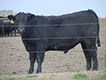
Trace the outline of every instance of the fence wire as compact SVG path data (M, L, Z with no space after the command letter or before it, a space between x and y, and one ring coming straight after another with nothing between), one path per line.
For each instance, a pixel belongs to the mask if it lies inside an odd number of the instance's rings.
M85 37L87 36L83 37L60 37L48 38L24 38L21 40L55 40L59 39L57 40L64 39L78 39L76 38L82 39L93 38L97 38L99 36L91 36Z
M61 27L61 26L65 26L66 27L66 26L73 26L73 25L77 25L78 26L82 25L83 28L83 25L96 25L100 23L42 24L40 25L35 24L35 25L20 25L20 27L23 27L24 26L24 27L43 27L43 26L60 26ZM17 27L17 25L14 24L12 24L12 27ZM0 26L1 28L2 26ZM85 28L86 26L84 26ZM88 27L88 26L87 27Z
M68 50L49 50L45 51L47 50L43 51L39 50L34 51L28 50L29 53L38 53L50 51L61 51L65 53L66 53L70 50L72 50L70 49ZM72 51L70 52L75 52L88 51L96 51L98 49L82 49L84 50L79 50Z
M49 24L35 25L22 25L19 27L24 27L22 26L29 27L44 27L49 26L47 27L51 26L54 27L55 26L59 26L59 27L63 26L67 27L66 26L70 27L71 26L76 26L87 27L89 26L83 26L86 25L96 25L100 23L75 23L73 24ZM22 38L22 40L48 40L46 39L51 40L58 40L65 39L63 40L70 39L91 39L99 37L97 36L87 36L79 37L81 36L76 37L72 37L68 36L70 37L52 37L38 38ZM32 53L37 52L46 52L44 51L28 51L30 52L34 52ZM95 49L84 49L83 51L93 50L97 50ZM67 50L55 50L58 51L69 51ZM12 25L12 27L16 27L17 29L17 25ZM1 25L0 27L2 27ZM96 27L96 29L97 29L97 28ZM19 38L19 35L18 36Z

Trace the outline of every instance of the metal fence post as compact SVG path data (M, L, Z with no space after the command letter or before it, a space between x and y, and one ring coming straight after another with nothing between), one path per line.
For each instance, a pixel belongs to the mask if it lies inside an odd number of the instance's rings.
M106 71L106 42L105 45L105 49L104 47L105 53L105 73Z

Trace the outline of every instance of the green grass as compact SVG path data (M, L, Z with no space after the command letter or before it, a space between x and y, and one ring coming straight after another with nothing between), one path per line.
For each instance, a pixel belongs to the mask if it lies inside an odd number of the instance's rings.
M0 79L1 80L16 80L16 78L15 77L11 77L7 79Z
M36 75L30 75L26 76L26 78L30 78L39 77Z
M78 73L76 74L71 78L76 79L85 79L89 77L85 74Z
M29 76L17 78L13 77L11 77L3 79L0 78L0 80L29 80L27 79L38 77L37 75L27 75Z
M9 77L11 78L4 79L0 79L1 80L28 80L25 78L21 78Z
M106 80L106 73L101 75L100 74L100 78L99 76L100 80Z
M10 77L9 80L15 80L17 78L13 77Z
M37 75L28 75L25 77L18 77L20 78L12 77L1 79L0 77L0 80L33 80L31 79L36 80L106 80L106 73L101 75L97 75L93 78L89 77L85 74L79 73L75 73L77 74L74 74L72 78L63 79L65 78L61 79L63 78L60 79L55 77L57 75L52 74L49 78L42 77L44 78L35 78L39 76ZM54 77L51 77L52 76Z

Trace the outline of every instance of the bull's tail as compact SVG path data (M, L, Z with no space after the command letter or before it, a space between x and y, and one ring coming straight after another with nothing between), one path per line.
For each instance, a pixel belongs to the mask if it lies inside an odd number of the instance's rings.
M97 44L99 48L101 45L100 38L99 37L99 33L100 27L98 22L97 26L98 24L97 29Z
M100 27L98 17L94 11L93 10L89 10L89 12L93 13L95 16L97 20L97 44L99 48L101 45L100 39L99 36Z
M101 45L100 38L99 37L99 33L100 27L98 17L94 11L89 9L89 11L88 9L89 13L94 14L97 20L97 44L99 48Z
M97 44L99 48L101 45L100 39L98 35L97 40Z

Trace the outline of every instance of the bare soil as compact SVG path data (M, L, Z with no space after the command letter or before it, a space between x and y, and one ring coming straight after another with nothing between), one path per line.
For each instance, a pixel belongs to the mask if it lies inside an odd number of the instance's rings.
M0 37L0 76L7 75L26 75L28 73L29 65L29 55L27 51L26 53L26 51L20 37ZM43 68L43 72L42 72L43 74L52 73L64 73L62 74L75 72L86 71L86 62L85 57L80 44L78 45L74 48L70 50L67 54L62 53L64 52L54 51L50 51L46 52L46 53L42 68ZM100 23L100 39L102 44L101 45L103 46L99 47L98 48L98 55L99 67L99 71L104 70L105 66L105 51L104 49L106 45L106 18L101 18L99 19ZM36 70L37 65L35 62L35 72Z

